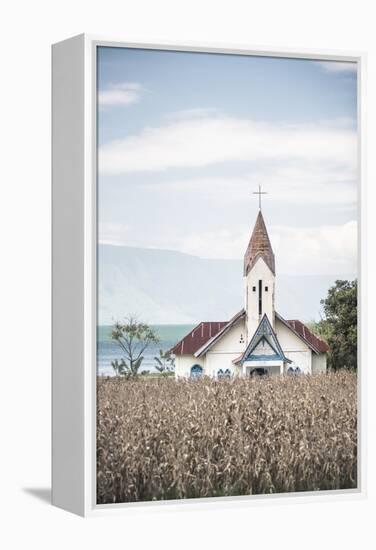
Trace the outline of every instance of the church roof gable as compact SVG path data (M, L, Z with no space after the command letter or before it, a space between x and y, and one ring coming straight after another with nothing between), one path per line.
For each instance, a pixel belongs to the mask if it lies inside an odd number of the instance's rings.
M276 312L275 314L277 319L293 332L302 340L316 353L327 353L329 349L329 345L311 332L308 327L298 320L286 320L280 315Z
M171 352L176 355L193 355L207 342L213 338L222 328L229 323L223 321L221 322L201 322L195 327L171 349Z
M195 352L195 357L199 357L205 353L229 331L239 320L245 316L245 309L241 309L230 321L224 325L220 331L209 340L205 343L204 343L202 347Z
M276 333L274 331L266 314L265 313L240 360L242 362L256 360L278 360L292 362L286 358L278 340Z
M170 351L176 355L194 355L198 357L204 354L230 330L246 313L243 308L228 322L223 321L219 322L201 322L172 348ZM232 362L236 364L243 360L250 348L256 347L264 335L268 348L273 349L278 357L282 357L288 361L285 357L283 351L266 315L265 314L245 352ZM312 333L301 321L295 320L285 320L276 312L276 319L280 321L301 339L316 353L326 353L329 349L328 345ZM269 324L269 338L263 332ZM268 358L272 357L267 350Z

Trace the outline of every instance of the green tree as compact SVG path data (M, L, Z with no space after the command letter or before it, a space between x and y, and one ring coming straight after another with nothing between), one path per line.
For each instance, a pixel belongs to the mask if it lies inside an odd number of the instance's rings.
M328 356L328 366L334 370L342 368L357 369L357 280L351 281L341 280L337 280L334 285L329 289L327 297L321 301L324 311L324 318L317 324L315 330L316 334L327 342L330 348Z
M124 355L119 361L117 360L110 362L117 376L124 376L128 378L137 377L143 360L143 354L150 345L159 343L159 338L153 329L147 324L139 322L134 317L129 317L124 324L118 323L114 325L111 333L111 337L120 347Z
M175 360L170 350L165 352L161 349L159 351L159 357L155 356L154 359L156 363L155 366L156 370L163 374L166 374L174 372L175 366Z

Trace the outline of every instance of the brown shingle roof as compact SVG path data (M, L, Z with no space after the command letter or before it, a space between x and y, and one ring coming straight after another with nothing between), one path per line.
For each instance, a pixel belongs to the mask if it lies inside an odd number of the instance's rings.
M244 314L244 310L242 310L229 321L203 322L199 323L196 327L175 345L170 351L176 355L193 355L212 339L215 341L214 337L228 325L230 325ZM325 353L329 350L329 346L322 340L313 334L301 321L295 320L286 320L276 313L277 318L294 331L302 340L306 342L309 347L318 353ZM236 363L242 358L243 353L233 362Z
M188 334L174 346L170 351L176 355L183 355L187 354L192 355L204 345L209 340L219 332L228 322L202 322L199 324Z
M318 353L324 353L328 351L329 347L326 342L320 339L309 330L308 327L298 320L285 320L293 329L309 346L314 348Z
M229 329L237 323L241 319L245 317L245 312L244 307L224 325L220 331L205 343L203 345L196 353L196 356L199 357L204 353L206 353L217 341L221 339L223 335L227 333Z
M265 262L273 273L275 275L275 260L274 255L269 238L264 220L260 209L258 214L254 228L245 254L244 259L244 275L247 275L250 270L256 262L259 257L262 257Z

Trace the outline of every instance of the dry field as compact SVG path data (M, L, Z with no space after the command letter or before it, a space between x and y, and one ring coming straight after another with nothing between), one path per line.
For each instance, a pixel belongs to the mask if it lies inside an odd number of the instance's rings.
M214 381L207 378L177 382L173 379L148 379L144 377L134 381L98 378L97 456L97 502L104 503L235 495L354 488L357 483L356 373L341 372L325 375L296 377L292 376Z

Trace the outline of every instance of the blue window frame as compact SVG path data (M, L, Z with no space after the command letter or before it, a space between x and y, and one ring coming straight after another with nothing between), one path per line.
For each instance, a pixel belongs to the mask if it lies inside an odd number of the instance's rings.
M294 375L298 375L302 373L302 372L299 366L295 367L297 368L291 367L289 367L287 371L288 374Z
M203 370L201 366L197 364L196 364L191 367L191 377L196 378L201 377L203 373Z

